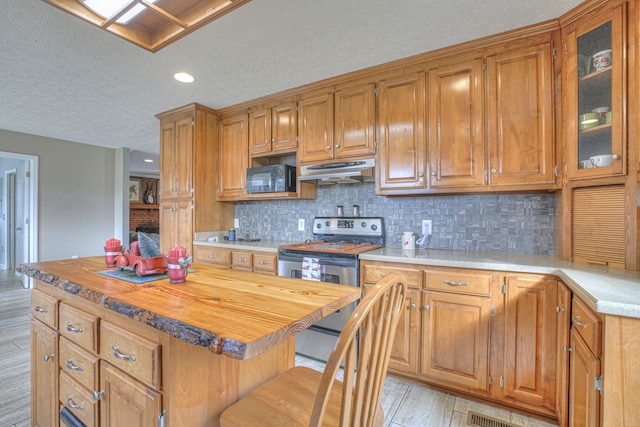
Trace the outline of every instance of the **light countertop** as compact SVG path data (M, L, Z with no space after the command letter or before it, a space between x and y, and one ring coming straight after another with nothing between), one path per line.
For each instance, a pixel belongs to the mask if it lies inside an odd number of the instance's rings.
M477 269L511 272L549 274L556 276L569 286L571 290L587 303L593 309L598 313L640 318L640 273L597 266L593 266L561 261L556 256L528 254L514 254L498 252L487 252L436 250L419 250L409 251L396 247L387 247L361 254L360 259L365 260L415 264L429 266ZM216 242L194 241L195 245L210 246L277 253L278 247L293 243L286 241L264 240L259 242L239 241L232 242L222 241Z

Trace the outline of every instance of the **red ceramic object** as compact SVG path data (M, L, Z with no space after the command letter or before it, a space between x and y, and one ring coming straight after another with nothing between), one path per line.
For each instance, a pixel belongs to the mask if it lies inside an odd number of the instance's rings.
M174 264L170 262L168 265L168 271L167 269L168 276L170 280L170 283L175 284L181 283L185 282L188 272L188 268L183 268L180 264L176 263Z

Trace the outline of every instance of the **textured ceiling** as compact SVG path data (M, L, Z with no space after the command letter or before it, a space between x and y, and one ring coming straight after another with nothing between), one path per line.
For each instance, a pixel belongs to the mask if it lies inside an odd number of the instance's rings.
M322 79L558 17L581 2L574 0L255 0L156 53L151 53L40 1L34 0L0 0L0 129L9 130L113 148L123 147L157 154L159 150L159 125L155 114L192 102L197 102L217 109ZM188 71L197 78L193 85L178 84L172 77L176 71Z

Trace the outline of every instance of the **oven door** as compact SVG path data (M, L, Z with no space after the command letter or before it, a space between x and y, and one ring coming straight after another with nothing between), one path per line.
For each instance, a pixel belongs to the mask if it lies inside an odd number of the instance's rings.
M352 286L359 286L358 281L358 275L357 260L350 260L347 262L334 259L327 259L319 256L321 268L321 282ZM314 326L340 332L355 309L357 303L353 302L347 306L320 320ZM296 260L287 259L288 257L280 255L278 263L278 275L287 277L302 278L302 259Z

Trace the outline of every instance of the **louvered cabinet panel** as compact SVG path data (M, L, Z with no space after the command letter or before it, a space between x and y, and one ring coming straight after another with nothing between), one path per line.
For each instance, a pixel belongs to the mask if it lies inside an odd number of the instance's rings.
M576 262L603 265L615 268L625 268L625 191L622 185L584 188L575 189L573 197L573 210L572 219L573 261Z

